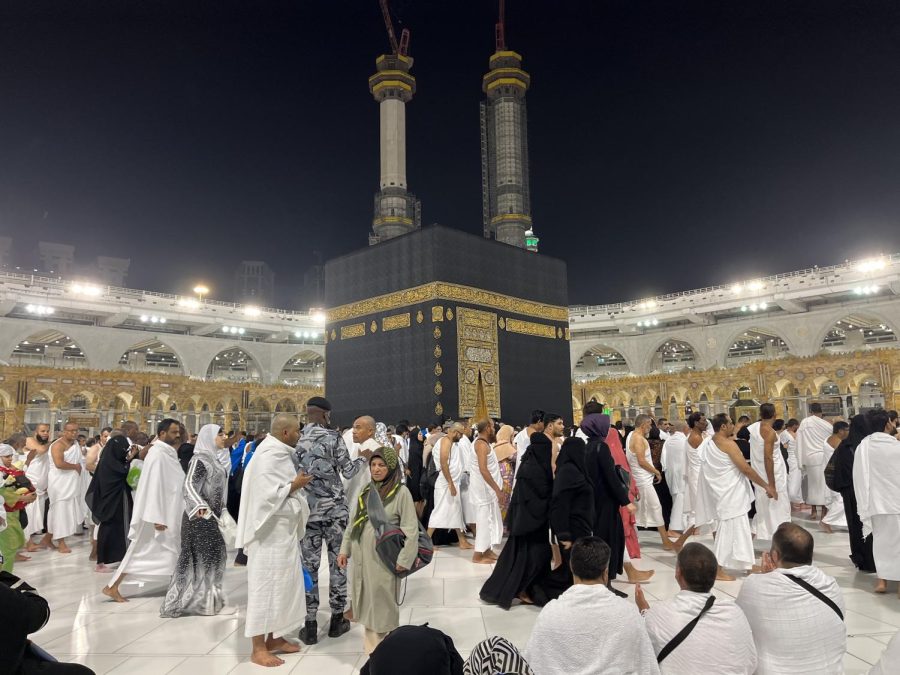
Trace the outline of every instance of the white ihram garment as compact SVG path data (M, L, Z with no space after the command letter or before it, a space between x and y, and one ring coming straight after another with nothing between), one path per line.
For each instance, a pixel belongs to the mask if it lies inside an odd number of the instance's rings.
M47 491L51 506L48 516L47 530L52 533L54 539L62 539L70 536L79 531L84 520L84 514L85 508L82 493L82 486L80 474L74 470L65 470L57 468L51 457L49 470ZM80 446L77 442L63 454L63 461L80 466L82 457Z
M873 535L873 555L879 578L893 581L900 580L900 441L882 432L877 432L863 439L854 453L853 480L857 501L858 513L863 526L863 536Z
M44 527L44 517L47 501L47 492L49 473L49 450L44 454L35 456L25 471L25 475L29 479L36 489L37 499L26 505L26 513L28 520L28 524L24 531L26 537L41 533Z
M464 523L475 523L475 518L476 506L472 499L470 491L471 473L471 466L473 461L477 462L473 443L463 434L458 443L458 449L463 467L463 474L457 486L459 490L459 494L462 505Z
M707 439L700 448L701 468L698 490L698 502L696 510L697 525L704 526L711 525L716 532L714 552L721 567L740 570L751 569L755 560L750 527L747 514L752 502L752 494L746 477L735 465L728 454L718 448L714 439Z
M637 510L635 514L635 525L641 527L658 527L664 525L664 520L661 503L654 487L654 481L655 475L649 472L641 466L636 455L631 451L631 441L634 436L634 431L626 437L626 455L628 463L639 492L639 499L636 504ZM649 462L649 443L644 458ZM638 442L646 442L643 438L639 438Z
M775 446L773 450L773 455L775 486L778 496L777 500L770 499L763 488L759 486L754 486L756 502L756 515L754 521L757 538L761 540L771 540L776 530L782 523L791 521L791 508L787 485L787 471L776 434ZM768 480L765 465L765 443L761 433L761 423L757 422L748 426L750 437L750 460L751 466L763 479Z
M460 495L460 482L464 469L462 454L457 443L449 445L449 472L457 491L456 497L451 495L448 483L441 469L441 456L434 457L439 470L434 491L434 508L430 516L428 528L461 530L464 526L462 503ZM443 452L443 438L433 452Z
M825 505L824 459L823 444L832 433L833 425L825 420L815 416L805 417L801 422L796 435L798 464L807 476L807 493L804 501L809 505L820 506Z
M513 440L513 444L516 448L514 475L513 478L513 485L515 485L516 476L523 457L530 444L530 436L529 427L527 426L516 434Z
M132 583L137 581L167 579L173 574L180 551L182 518L184 511L183 487L185 475L177 456L176 449L157 439L149 450L143 464L135 497L128 537L131 543L113 578L113 583L124 574L128 575L124 583ZM166 530L156 530L155 524L166 525Z
M789 574L803 580L828 597L845 613L841 589L833 578L810 564L787 569L779 568L769 573L748 576L744 581L736 601L748 620L756 646L758 660L757 675L835 675L843 673L843 660L846 647L846 625L829 606L784 575Z
M245 468L235 544L247 552L247 601L245 637L272 634L276 637L286 635L305 622L306 605L299 547L309 514L309 507L301 489L291 493L291 484L295 477L294 449L268 434L256 449L253 459Z
M357 471L349 480L341 476L341 480L344 486L348 507L351 512L356 505L359 495L364 488L371 480L370 472L367 468ZM361 450L377 450L381 445L373 438L366 439L362 444L354 443L352 437L352 430L348 430L342 435L352 462L359 458Z
M686 483L685 471L686 467L686 436L681 432L674 432L664 443L661 455L661 462L672 497L672 506L669 526L669 530L682 531L685 527L684 510Z
M719 675L752 675L756 669L757 659L756 649L750 627L743 612L734 601L718 593L712 607L706 612L686 639L665 658L659 667L663 675L692 675L696 673L707 673ZM655 652L657 655L683 628L700 614L711 594L682 590L670 601L654 603L650 609L643 613L646 628Z
M797 457L797 446L795 437L790 431L786 430L781 433L780 440L782 444L786 447L788 455L787 465L789 470L788 477L788 493L790 501L794 503L801 503L803 499L802 494L802 474Z
M844 506L843 499L840 493L832 490L825 485L825 506L827 510L827 514L822 520L823 523L835 527L847 528L847 523ZM834 450L826 440L823 446L824 461L823 466L823 483L824 481L824 469L828 464L835 450Z
M502 515L497 496L482 476L478 463L477 452L473 452L473 456L468 466L470 483L469 490L470 500L473 505L475 517L474 522L476 526L475 551L484 552L495 546L499 546L502 540L503 530ZM486 460L488 472L498 486L502 486L502 477L498 461L492 449L489 449Z
M697 493L701 466L700 457L700 449L704 441L696 449L692 447L687 436L684 442L685 465L684 474L685 488L684 493L683 520L684 530L697 524L696 515Z

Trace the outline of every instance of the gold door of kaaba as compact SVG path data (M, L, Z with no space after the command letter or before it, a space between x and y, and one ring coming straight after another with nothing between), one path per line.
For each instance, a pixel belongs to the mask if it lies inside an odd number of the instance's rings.
M494 418L501 418L500 391L500 370L498 340L498 317L495 313L458 306L456 315L457 325L457 347L459 375L459 414L462 418L475 416L479 393L479 375L483 390L484 402L488 415Z

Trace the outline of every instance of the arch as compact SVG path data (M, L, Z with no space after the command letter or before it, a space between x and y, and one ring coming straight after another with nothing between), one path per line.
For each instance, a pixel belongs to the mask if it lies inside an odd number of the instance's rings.
M298 412L296 402L290 398L286 397L279 400L274 409L277 414L283 412L296 414Z
M572 374L573 379L588 381L596 379L618 377L635 374L635 370L630 358L620 350L603 342L598 342L588 347L576 361Z
M831 313L821 326L814 339L813 346L817 352L831 348L836 351L850 351L863 348L878 348L878 346L895 346L897 339L897 326L884 315L877 310L872 310L868 307L864 307L858 312L850 311L846 308ZM861 342L857 337L850 345L846 344L849 331L859 331L861 328L863 333ZM872 336L865 333L869 330L873 330ZM836 336L835 333L844 333Z
M3 389L0 389L0 400L2 403L3 408L10 408L10 402L12 399L11 395Z
M723 364L726 368L751 361L781 358L786 354L795 354L797 350L793 341L786 332L770 324L754 324L753 326L737 328L729 335L722 345L718 362Z
M235 343L219 350L208 363L206 374L207 379L214 380L225 380L241 382L254 381L261 381L263 377L263 369L261 363L252 353L239 343Z
M36 331L32 325L25 331L23 336L17 340L10 354L9 359L10 364L15 365L49 366L55 368L89 368L90 366L83 349L68 333L52 326Z
M137 371L156 371L184 373L183 359L178 350L168 341L164 342L157 336L152 336L144 340L134 343L127 348L119 359L119 367L126 370Z
M681 335L677 336L660 337L655 343L655 346L650 349L646 358L645 366L645 372L652 373L661 370L669 372L676 372L687 369L700 370L705 368L705 363L702 356L704 352L693 342L693 338ZM684 345L690 348L692 356L689 367L687 364L684 368L673 368L667 369L663 367L659 369L654 369L654 363L661 350L670 345L675 345L679 346ZM677 354L678 350L674 350ZM672 354L671 350L668 354Z
M301 385L305 384L317 386L324 385L325 377L325 359L319 352L309 349L304 349L291 356L282 366L277 379L289 385Z

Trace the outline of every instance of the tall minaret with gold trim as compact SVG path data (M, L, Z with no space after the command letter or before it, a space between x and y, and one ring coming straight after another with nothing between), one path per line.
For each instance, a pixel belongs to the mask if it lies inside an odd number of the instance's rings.
M370 245L410 232L421 227L421 206L419 200L407 190L405 104L413 99L417 80L409 73L414 61L411 57L398 53L379 56L376 62L377 72L369 78L369 90L379 104L380 114L380 190L375 196L373 224L373 232L370 236Z
M490 70L483 78L482 88L487 98L481 104L482 176L484 237L526 249L526 231L533 240L533 246L528 246L529 250L537 250L532 223L529 184L529 166L527 136L527 121L525 95L530 85L530 75L522 69L522 55L506 49L502 16L497 28L497 49L489 61Z

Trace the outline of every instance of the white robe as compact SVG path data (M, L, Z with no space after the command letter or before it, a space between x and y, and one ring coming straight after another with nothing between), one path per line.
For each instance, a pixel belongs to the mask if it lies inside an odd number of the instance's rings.
M536 675L652 675L660 672L655 655L637 608L631 601L617 597L602 584L592 585L577 584L565 591L558 599L550 601L540 612L522 655Z
M687 638L665 658L659 668L664 675L692 675L696 673L707 673L719 675L752 675L756 669L757 661L756 649L748 622L742 611L731 598L718 594L711 609L705 613ZM643 615L644 622L656 655L690 622L699 615L711 594L682 590L670 601L654 603Z
M434 508L430 516L428 525L428 529L462 529L464 525L463 509L460 491L460 482L464 469L464 463L459 446L455 443L449 446L449 471L457 492L456 496L451 495L448 483L440 466L440 456L435 456L435 462L439 469L434 492ZM443 451L443 439L433 452Z
M824 461L823 444L833 432L833 425L820 417L811 416L804 418L801 422L796 435L798 464L807 476L807 493L804 501L809 505L821 506L825 504Z
M786 430L781 433L780 440L782 444L786 447L788 455L787 465L789 470L788 477L788 493L790 501L794 503L801 503L803 499L802 494L802 474L797 457L797 445L795 435Z
M879 578L890 580L900 580L900 441L882 432L877 432L864 438L857 448L854 456L853 477L854 489L856 494L858 513L863 526L863 536L873 533L873 554Z
M502 541L503 529L502 515L497 495L484 479L479 468L477 454L474 450L468 466L470 484L469 489L469 497L474 509L474 522L476 526L475 551L484 552L495 546L499 546ZM502 487L502 477L498 461L492 449L487 454L487 469L496 484Z
M835 580L814 566L807 565L786 569L777 569L769 573L748 576L744 581L736 601L748 620L757 649L758 664L756 675L835 675L843 673L843 659L846 647L846 625L828 605L783 575L790 574L805 581L827 596L846 614L841 590Z
M466 436L462 436L459 441L455 450L459 452L463 467L463 474L458 485L463 511L464 523L475 523L475 519L477 507L473 499L470 491L471 477L471 465L474 460L477 465L477 460L475 456L474 445Z
M359 494L363 489L371 480L371 475L366 466L365 468L358 471L349 479L341 477L349 510L352 512L356 504ZM347 448L351 461L358 459L361 450L375 450L380 447L378 442L373 438L367 439L361 444L354 443L352 437L352 430L347 430L343 435L343 439Z
M847 524L843 500L841 494L828 488L826 483L825 490L825 506L827 509L827 513L822 522L834 527L838 527L847 528ZM823 483L824 481L824 468L826 467L835 451L827 441L823 444L824 463L823 464Z
M669 527L670 530L681 531L685 528L684 508L686 487L686 478L685 474L686 468L686 435L681 432L673 432L665 442L663 446L660 459L662 466L672 498L672 504Z
M85 509L82 492L82 484L80 474L74 470L58 469L50 456L47 492L51 507L48 516L47 528L55 540L66 538L80 531L84 518ZM81 466L82 456L80 445L76 442L64 452L63 461Z
M304 623L306 615L305 595L299 547L309 515L309 507L302 490L291 491L291 484L295 477L294 448L269 435L258 445L253 459L245 468L236 534L236 547L243 547L248 557L247 572L247 601L245 637L272 634L276 637L287 635Z
M685 461L684 478L685 484L683 514L683 525L685 530L697 524L696 515L696 505L698 501L698 490L701 465L700 452L705 438L697 448L693 448L689 441L689 436L686 436L684 441Z
M24 472L36 489L37 499L26 505L26 512L28 520L28 524L24 531L26 537L41 533L44 528L44 517L47 501L47 490L49 474L49 450L44 454L35 456Z
M659 527L665 524L661 503L654 487L654 481L655 475L649 472L640 465L636 455L631 449L631 442L634 437L634 431L626 437L626 457L634 480L639 492L639 498L636 504L637 510L635 514L635 525L639 527ZM640 438L635 442L644 442L647 446L644 458L650 462L650 452L649 445L646 440Z
M514 476L513 479L514 485L516 479L517 473L523 457L530 444L530 434L529 427L526 426L516 434L513 440L513 444L516 448Z
M791 507L787 484L787 472L778 439L776 438L773 455L775 486L778 496L778 500L773 500L768 497L764 488L755 485L756 513L754 525L758 539L769 541L782 523L791 521ZM765 442L761 434L761 423L757 422L748 426L750 437L750 465L763 479L768 480L765 465Z
M721 567L738 570L751 569L755 559L749 522L747 515L752 502L752 494L746 477L735 465L728 454L719 449L714 438L709 438L700 447L701 469L698 487L698 501L696 509L697 525L706 527L711 526L716 532L714 551Z
M185 476L175 449L157 439L149 450L144 461L135 497L128 537L131 542L123 560L112 579L113 583L123 574L128 574L125 583L141 581L167 579L173 574L180 551L182 518L184 511L183 487ZM166 530L156 530L155 524L166 525Z

